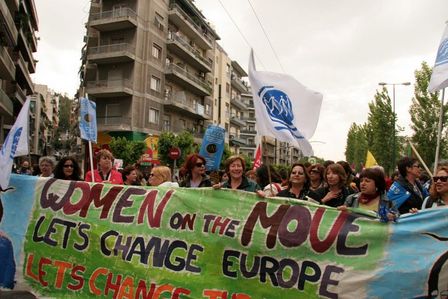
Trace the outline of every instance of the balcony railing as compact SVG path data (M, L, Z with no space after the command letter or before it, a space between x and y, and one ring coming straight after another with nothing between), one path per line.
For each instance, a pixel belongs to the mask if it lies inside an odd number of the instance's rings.
M213 42L212 38L205 33L204 33L202 28L195 22L193 20L188 14L186 14L180 6L173 2L173 3L170 4L170 10L176 10L184 19L186 21L193 27L194 27L198 34L202 36L206 39L209 44L212 44Z
M109 11L104 11L99 13L95 13L90 15L90 21L119 18L128 17L135 20L137 19L137 14L135 11L128 7L121 7L123 8L116 9Z
M171 104L169 105L175 106L187 111L205 118L211 118L211 112L206 110L204 105L200 104L196 102L189 101L184 98L184 99L180 98L176 98L173 96L166 96L165 98L166 104Z
M87 81L87 88L115 88L119 87L128 88L132 88L132 81L128 79L120 79L118 80L103 80L91 81Z
M117 44L113 44L103 45L95 47L90 47L89 50L89 54L101 54L117 52L126 51L134 53L135 51L135 46L129 43L121 43Z
M100 125L130 125L131 123L131 119L130 117L116 116L97 116L97 124Z
M193 54L195 58L199 60L209 68L213 67L212 66L212 63L203 57L202 56L198 50L193 47L186 41L180 37L175 34L176 33L169 32L168 37L168 42L176 42L183 46L185 48L192 54Z
M237 107L241 110L246 110L249 108L245 105L244 101L242 101L240 96L236 96L231 98L231 104Z
M166 68L167 72L174 72L179 74L198 85L208 91L208 93L212 93L212 89L210 85L204 80L202 80L175 64L171 63L166 65Z

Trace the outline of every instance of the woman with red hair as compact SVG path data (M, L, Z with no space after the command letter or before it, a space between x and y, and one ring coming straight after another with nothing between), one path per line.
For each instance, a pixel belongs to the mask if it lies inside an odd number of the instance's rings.
M206 162L205 158L195 153L188 156L182 168L186 171L186 176L184 180L180 183L180 187L195 188L206 187L210 187L213 185L205 172L205 168Z

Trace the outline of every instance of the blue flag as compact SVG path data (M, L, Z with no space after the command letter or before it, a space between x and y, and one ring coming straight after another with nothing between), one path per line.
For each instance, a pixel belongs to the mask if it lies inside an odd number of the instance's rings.
M213 125L209 125L205 133L199 154L205 158L206 162L206 167L207 171L219 170L220 165L224 149L225 137L225 129L218 126Z
M394 207L398 209L410 196L410 192L405 189L402 185L397 182L394 182L390 188L387 194L387 198L388 197L390 201L392 201Z
M85 98L80 98L80 126L81 138L85 140L92 141L96 143L97 141L97 132L96 109L96 103Z

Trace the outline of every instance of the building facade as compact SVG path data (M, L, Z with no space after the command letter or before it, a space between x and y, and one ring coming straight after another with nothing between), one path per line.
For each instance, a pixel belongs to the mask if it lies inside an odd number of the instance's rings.
M34 91L33 83L30 74L34 73L36 69L36 61L33 54L37 49L37 39L35 33L38 29L38 19L35 4L33 0L2 0L0 3L0 103L0 143L3 143L4 139L12 126L24 103L27 95L32 95Z

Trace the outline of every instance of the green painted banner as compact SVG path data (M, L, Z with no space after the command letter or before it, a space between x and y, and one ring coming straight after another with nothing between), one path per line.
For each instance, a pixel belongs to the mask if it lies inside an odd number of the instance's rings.
M145 188L62 181L52 179L37 181L35 204L25 240L24 279L40 294L61 298L87 298L93 296L116 298L272 298L322 297L336 298L343 289L345 293L356 292L356 283L370 277L383 256L388 234L388 226L353 213L347 213L301 201L293 202L286 199L261 199L251 193L230 190Z

